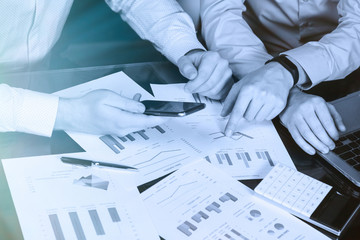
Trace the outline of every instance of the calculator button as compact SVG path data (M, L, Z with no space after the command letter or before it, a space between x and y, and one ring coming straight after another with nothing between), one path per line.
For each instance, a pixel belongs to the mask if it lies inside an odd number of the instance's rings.
M331 189L331 186L330 186L302 173L288 167L282 165L282 171L280 172L276 165L273 169L255 189L256 192L264 196L270 200L279 204L283 208L291 209L296 213L300 213L308 217L314 212ZM275 175L271 172L276 170ZM360 171L360 163L358 166Z

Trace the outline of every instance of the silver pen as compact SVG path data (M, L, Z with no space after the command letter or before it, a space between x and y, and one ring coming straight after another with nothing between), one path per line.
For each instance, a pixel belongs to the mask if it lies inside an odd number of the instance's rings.
M120 169L139 170L136 168L131 166L113 163L97 161L93 160L84 159L68 157L60 157L61 161L68 164L79 165L86 167L96 166L100 167L115 168Z

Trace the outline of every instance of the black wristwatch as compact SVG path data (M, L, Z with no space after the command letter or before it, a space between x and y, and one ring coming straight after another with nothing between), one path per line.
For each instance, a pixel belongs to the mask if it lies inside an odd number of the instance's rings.
M279 63L290 72L293 78L293 86L294 86L298 83L299 79L299 74L297 66L286 57L286 55L279 55L269 60L264 64L266 64L270 62L277 62Z

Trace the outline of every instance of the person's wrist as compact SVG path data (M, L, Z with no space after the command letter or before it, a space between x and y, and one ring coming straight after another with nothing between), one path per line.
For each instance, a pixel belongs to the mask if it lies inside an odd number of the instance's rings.
M271 62L276 62L278 63L291 74L293 81L292 86L296 86L299 80L299 73L298 68L292 61L288 59L286 55L279 55L269 60L265 63L265 65Z
M269 62L269 63L265 65L270 69L271 69L269 72L269 76L267 77L274 79L279 79L283 80L281 82L286 88L286 89L290 91L290 90L293 86L293 81L291 73L279 63L277 62ZM273 76L278 76L278 78L273 78L275 77Z
M72 107L69 99L63 98L59 98L59 100L57 112L56 119L54 127L55 130L64 130L69 129L72 127L68 125L71 124L71 121L69 121L69 116L71 116L71 112L70 111L71 107Z
M196 53L201 53L205 52L205 50L200 48L195 48L197 49L193 49L185 53L184 56L186 56Z

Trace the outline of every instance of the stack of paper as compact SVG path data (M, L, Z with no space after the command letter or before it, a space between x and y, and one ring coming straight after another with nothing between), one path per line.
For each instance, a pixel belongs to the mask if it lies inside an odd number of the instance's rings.
M71 157L87 158L136 167L140 171L133 173L125 171L114 172L101 169L77 167L62 163L58 155L2 160L25 240L26 239L81 239L159 239L155 226L159 233L168 240L193 239L240 239L244 240L261 239L327 239L326 237L291 215L255 197L252 190L233 179L250 179L263 178L278 161L293 168L294 166L274 127L271 122L252 124L244 121L232 138L225 137L223 133L227 120L219 116L223 103L198 96L185 93L183 83L169 85L152 85L156 99L163 100L206 102L206 109L186 117L171 119L165 124L130 133L125 136L105 135L93 135L68 132L71 137L88 152L72 154ZM96 89L108 89L130 98L136 93L141 93L144 100L155 98L121 72L55 93L63 97L77 97ZM135 187L162 176L173 173L143 193L141 197Z

